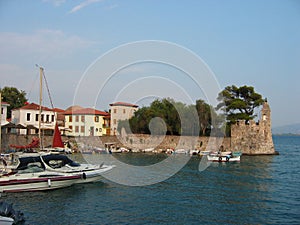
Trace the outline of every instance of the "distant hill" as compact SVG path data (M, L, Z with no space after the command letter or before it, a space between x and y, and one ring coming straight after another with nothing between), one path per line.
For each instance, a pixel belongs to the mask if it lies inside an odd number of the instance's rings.
M272 133L275 134L291 134L300 135L300 123L296 124L281 126L272 128Z

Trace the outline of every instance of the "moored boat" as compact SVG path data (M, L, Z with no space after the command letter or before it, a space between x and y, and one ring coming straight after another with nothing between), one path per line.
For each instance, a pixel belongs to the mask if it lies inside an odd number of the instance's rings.
M44 155L40 156L46 170L56 172L64 173L68 174L79 175L84 174L84 175L83 179L75 181L77 182L75 183L85 183L99 181L102 177L102 175L108 172L116 166L110 165L106 165L103 163L100 165L86 164L82 164L75 162L65 155L55 154L47 154L49 155Z
M0 216L0 224L3 225L12 225L14 223L14 219L13 219L9 217L4 216Z
M208 161L217 162L239 162L240 160L240 156L234 157L233 157L229 155L218 155L220 156L214 155L206 155L206 156L208 160Z
M76 180L80 180L84 177L80 175L75 175L71 174L71 175L60 173L45 171L40 172L31 172L10 174L0 177L0 192L19 192L36 191L49 190L61 188L70 186L76 182Z
M230 151L226 151L228 152L212 152L206 155L208 160L208 161L219 162L239 162L240 160L241 154L234 154Z
M25 220L24 215L22 212L15 210L13 208L12 204L7 203L2 201L1 203L0 201L0 224L2 225L19 224L23 224Z

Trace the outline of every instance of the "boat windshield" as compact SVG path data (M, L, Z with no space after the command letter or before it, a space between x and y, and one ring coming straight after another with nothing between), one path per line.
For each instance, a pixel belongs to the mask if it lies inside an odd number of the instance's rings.
M52 155L48 155L42 156L43 161L49 166L52 168L60 168L66 165L68 165L72 167L76 167L80 166L80 164L76 162L75 162L66 156L64 155L54 154Z
M18 168L17 166L18 173L27 173L40 172L45 170L44 164L42 162L39 156L35 156L37 157L25 157L19 158L19 162L20 161Z

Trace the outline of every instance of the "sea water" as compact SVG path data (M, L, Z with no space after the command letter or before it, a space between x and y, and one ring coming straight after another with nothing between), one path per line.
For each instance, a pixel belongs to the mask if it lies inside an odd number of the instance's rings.
M300 170L299 166L300 156L300 137L286 137L276 136L274 139L275 149L281 153L277 156L242 156L240 163L213 163L205 170L199 173L198 166L201 158L192 156L190 160L178 173L166 180L152 185L134 187L117 184L108 180L87 184L80 184L70 187L53 191L3 194L1 200L12 203L15 209L22 211L25 215L26 220L25 224L135 224L300 224ZM165 159L167 155L152 155L139 153L141 154L119 154L116 159L134 165L149 165ZM74 157L80 159L79 155Z

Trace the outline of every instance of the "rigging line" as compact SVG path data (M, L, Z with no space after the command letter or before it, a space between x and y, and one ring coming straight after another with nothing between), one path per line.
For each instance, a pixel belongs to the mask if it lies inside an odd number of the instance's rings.
M52 109L54 108L53 102L50 94L48 83L44 72L43 71L43 75L45 82L45 84L47 89L48 95Z
M52 110L54 110L54 106L53 103L50 93L49 87L48 84L44 71L43 70L43 75L45 82L46 87L47 89L48 95L50 102ZM57 113L54 112L56 111L53 111L53 113L55 117L55 121L57 121Z

